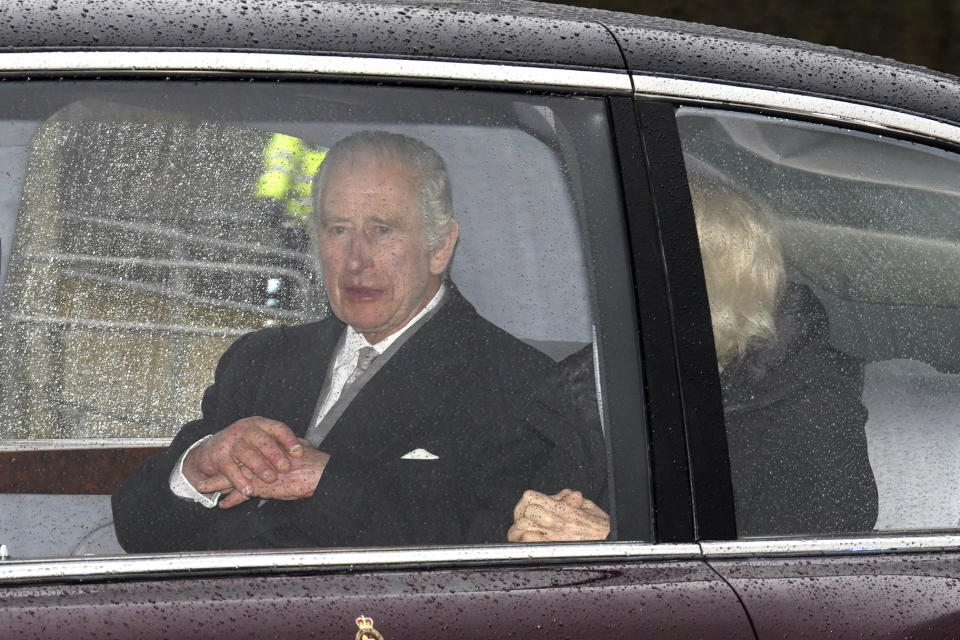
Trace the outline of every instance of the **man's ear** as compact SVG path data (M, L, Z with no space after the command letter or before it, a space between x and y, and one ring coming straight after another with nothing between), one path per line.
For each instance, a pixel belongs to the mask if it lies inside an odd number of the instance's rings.
M439 245L432 253L430 269L432 274L439 276L445 272L451 260L459 234L459 224L455 219L451 218L447 223L447 230Z

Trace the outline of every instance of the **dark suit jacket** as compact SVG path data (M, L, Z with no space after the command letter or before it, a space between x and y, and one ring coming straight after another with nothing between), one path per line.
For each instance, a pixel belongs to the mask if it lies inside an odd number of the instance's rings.
M549 460L535 471L530 487L543 493L554 494L564 488L578 490L601 507L608 510L606 450L597 401L593 364L593 346L589 345L564 359L540 387L522 413L525 422L551 444L551 454Z
M168 476L182 453L201 437L221 430L240 418L258 415L282 421L301 437L306 431L344 324L335 318L296 327L270 328L243 336L220 359L213 384L204 394L201 419L184 425L167 451L145 461L114 494L112 502L117 536L125 550L137 552L266 547L398 545L505 541L515 502L550 455L553 444L517 416L543 378L556 368L550 359L483 319L452 285L442 306L375 374L352 401L319 448L332 456L313 496L297 501L251 500L228 510L206 508L174 496L169 489ZM400 457L420 447L440 457L436 460L405 460Z

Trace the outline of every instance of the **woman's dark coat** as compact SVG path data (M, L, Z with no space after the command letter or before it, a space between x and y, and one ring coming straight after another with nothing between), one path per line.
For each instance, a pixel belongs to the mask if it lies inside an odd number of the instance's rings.
M808 288L791 283L787 289L776 316L777 342L764 348L751 351L720 373L739 536L869 531L876 522L878 503L877 490L868 457L865 427L867 412L860 400L863 387L863 365L830 346L828 317L824 308Z
M822 305L807 287L789 284L776 315L777 342L763 348L756 348L723 370L721 379L738 536L756 536L868 531L875 525L878 505L877 491L868 457L865 430L867 412L860 401L863 385L863 365L830 346L828 317ZM527 408L526 421L556 446L549 463L539 471L534 489L552 494L565 487L578 489L602 506L606 506L606 455L597 406L590 346L567 358Z

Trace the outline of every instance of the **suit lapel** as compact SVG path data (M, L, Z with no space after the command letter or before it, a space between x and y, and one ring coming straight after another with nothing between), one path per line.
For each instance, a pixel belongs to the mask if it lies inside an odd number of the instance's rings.
M321 446L324 451L360 455L369 460L396 453L400 456L407 451L397 453L394 449L425 440L438 429L446 429L450 425L438 424L434 415L437 406L460 388L459 359L454 349L457 331L463 330L458 321L475 311L451 285L444 306L404 344L365 385L346 409Z
M265 372L264 380L259 389L256 406L263 407L263 416L284 422L300 437L304 436L311 420L333 358L335 347L344 329L344 324L332 316L322 321L289 329L281 357L273 358L271 365Z

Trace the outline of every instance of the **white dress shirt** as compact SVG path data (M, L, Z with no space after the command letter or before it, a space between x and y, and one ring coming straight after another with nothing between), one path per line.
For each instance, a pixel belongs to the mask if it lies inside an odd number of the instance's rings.
M374 348L378 355L383 353L411 326L439 304L445 293L445 286L441 285L437 292L423 309L417 314L398 331L374 344L370 344L364 336L356 331L352 326L347 326L342 346L336 355L329 391L316 418L318 423L326 415L339 398L347 380L356 368L360 349L367 346ZM197 502L208 508L216 506L221 494L217 492L202 494L187 480L182 471L183 463L187 455L198 445L211 436L208 435L195 443L181 456L170 475L169 482L171 491L180 498Z

